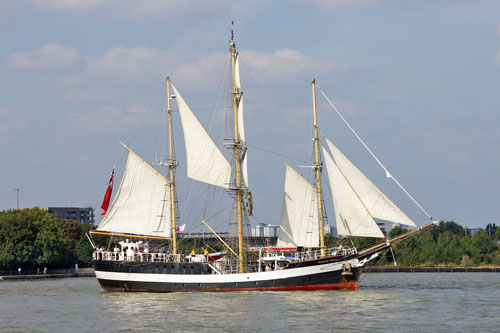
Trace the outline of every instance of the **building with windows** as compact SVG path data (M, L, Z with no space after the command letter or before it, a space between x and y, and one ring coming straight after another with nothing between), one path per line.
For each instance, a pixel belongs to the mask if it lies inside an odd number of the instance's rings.
M260 223L256 226L251 228L251 231L252 237L264 237L264 228L268 226L264 223Z
M47 207L46 209L54 218L59 219L66 219L73 220L78 222L94 224L95 218L94 209L91 207L84 207L86 208L78 207Z
M337 228L328 224L327 223L324 227L324 231L325 235L330 235L332 237L336 237L337 235Z
M263 228L264 233L264 237L272 238L274 237L278 237L279 226L273 225L268 225Z
M386 238L394 226L392 223L388 222L381 221L377 221L376 223L382 232ZM403 229L407 229L407 227L408 226L404 225L396 224Z
M471 228L469 229L470 231L471 236L473 236L479 231L484 229L481 228Z

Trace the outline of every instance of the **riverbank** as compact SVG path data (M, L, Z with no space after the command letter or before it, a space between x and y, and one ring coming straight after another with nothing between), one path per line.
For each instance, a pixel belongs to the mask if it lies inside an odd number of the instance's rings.
M449 273L455 272L459 273L468 272L496 272L500 273L500 267L413 267L391 266L386 266L382 267L369 267L365 269L364 273L395 273L399 272L406 273L437 273L444 272Z
M71 278L86 277L95 277L94 271L90 269L84 269L83 271L75 272L54 273L48 274L16 274L0 275L0 281L17 280L28 280L51 279Z

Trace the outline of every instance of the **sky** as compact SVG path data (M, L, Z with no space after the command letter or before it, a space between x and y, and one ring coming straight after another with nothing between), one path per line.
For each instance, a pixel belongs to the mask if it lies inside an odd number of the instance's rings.
M229 23L234 20L234 34L241 61L241 77L245 100L245 114L250 186L254 199L255 216L250 223L280 224L286 161L308 178L312 151L311 82L313 78L386 167L430 215L436 220L453 220L466 227L485 227L487 223L499 224L500 180L500 1L393 1L389 0L229 1L36 0L30 1L3 0L0 9L0 210L16 208L18 195L20 208L39 206L93 206L97 215L113 165L119 179L126 155L119 141L127 143L149 162L165 147L164 112L166 105L165 77L170 75L177 88L217 139L224 139L224 119L210 110L225 100L223 89L227 74ZM420 226L429 220L381 170L318 91L319 131L333 142ZM200 214L192 214L189 207L202 206L202 200L190 189L202 186L186 179L182 137L178 116L174 114L181 220L194 230L201 220ZM330 197L325 196L330 224L335 224Z

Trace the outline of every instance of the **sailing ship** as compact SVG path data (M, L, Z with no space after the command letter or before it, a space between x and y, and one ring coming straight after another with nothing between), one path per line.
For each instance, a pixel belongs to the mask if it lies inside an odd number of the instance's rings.
M357 289L361 273L367 264L394 244L432 225L432 222L420 228L350 162L330 140L326 139L326 148L319 140L316 104L316 82L312 80L314 131L314 186L287 163L281 221L276 247L251 249L245 247L244 227L247 216L251 214L251 194L248 188L247 163L248 158L243 120L243 95L239 72L239 57L231 30L230 48L232 83L232 115L234 119L234 136L229 144L233 153L233 164L228 161L192 111L177 89L167 76L169 147L168 179L126 146L128 157L118 192L104 218L94 233L128 238L121 243L122 249L100 251L94 254L95 277L106 291L152 291L156 292L195 291L284 290ZM177 102L186 146L187 177L225 189L234 196L237 225L237 250L225 243L228 251L223 253L181 256L178 244L178 220L175 171L177 164L174 156L171 101L174 96ZM322 173L325 164L331 189L338 233L345 236L384 237L375 220L379 219L416 227L412 231L364 250L344 246L325 247L325 224ZM169 240L169 252L156 249L147 250L144 242L127 240L135 237Z

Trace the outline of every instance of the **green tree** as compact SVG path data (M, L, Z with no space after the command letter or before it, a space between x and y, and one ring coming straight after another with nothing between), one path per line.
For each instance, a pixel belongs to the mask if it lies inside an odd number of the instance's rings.
M469 250L471 254L471 259L476 265L481 264L487 264L492 263L491 256L497 249L497 247L493 241L492 241L484 230L480 230L475 233L471 240Z
M36 207L28 209L4 211L0 213L0 269L15 269L19 266L30 269L34 269L40 266L60 267L68 264L63 260L67 255L66 238L57 226L57 221L45 210Z
M485 230L489 237L493 239L497 230L497 225L496 227L495 223L488 223L485 229Z
M96 228L89 224L83 224L81 230L78 243L76 245L76 256L80 267L92 267L92 255L93 249L86 235L89 234L90 231ZM102 242L104 237L100 236L95 237L97 241Z
M500 242L500 228L497 228L494 239L496 242Z
M409 231L407 230L402 228L398 225L395 225L389 233L389 238L391 239L401 235Z

